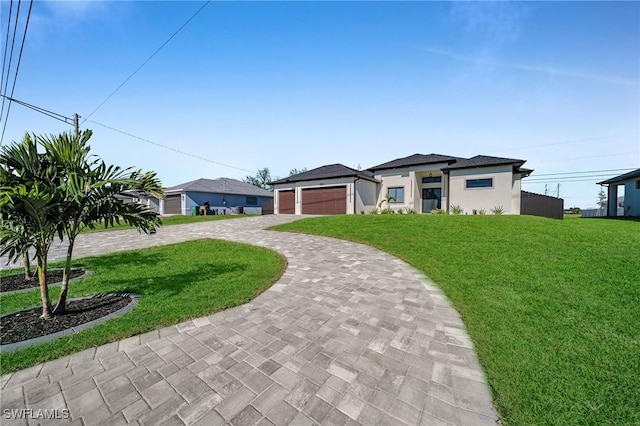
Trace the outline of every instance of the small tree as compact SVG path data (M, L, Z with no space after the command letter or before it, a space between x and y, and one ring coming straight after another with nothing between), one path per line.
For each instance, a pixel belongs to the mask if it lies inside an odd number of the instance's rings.
M295 168L290 170L289 172L289 176L291 176L302 173L307 171L307 167L299 169Z
M600 211L606 208L607 202L607 195L603 187L602 189L602 186L598 194L598 199L597 204L599 207L598 214L600 214Z
M276 179L272 179L270 171L268 167L258 170L255 176L246 176L243 180L243 182L265 189L273 192L273 186L269 183Z

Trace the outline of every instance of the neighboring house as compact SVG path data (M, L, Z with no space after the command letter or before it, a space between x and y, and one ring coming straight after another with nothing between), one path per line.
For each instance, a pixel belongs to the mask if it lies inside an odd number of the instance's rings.
M121 199L125 203L137 203L148 207L153 212L159 213L160 201L159 199L144 191L131 190L124 193L115 197Z
M273 200L273 193L263 189L238 180L229 178L207 179L202 178L164 189L165 193L165 199L160 201L160 213L164 215L175 214L190 215L193 207L197 207L208 201L210 208L221 214L225 213L238 212L241 207L245 213L261 214L263 204Z
M624 184L624 199L622 203L623 207L623 216L640 217L640 169L632 171L597 183L608 187L608 194L607 201L606 216L614 217L620 215L619 210L618 187Z
M428 213L436 209L450 211L453 206L458 206L466 213L483 209L488 212L494 207L501 207L505 214L520 214L521 186L519 182L533 171L521 167L525 160L483 156L477 156L469 159L437 154L416 154L372 167L362 172L340 164L324 166L272 182L274 186L274 210L276 214L349 214L366 213L381 206L399 210L411 210L421 213ZM384 200L391 197L389 204Z

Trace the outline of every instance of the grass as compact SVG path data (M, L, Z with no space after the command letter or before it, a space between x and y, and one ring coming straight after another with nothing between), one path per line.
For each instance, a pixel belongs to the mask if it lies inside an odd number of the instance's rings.
M255 215L218 215L196 216L173 215L171 216L162 217L162 226L168 226L204 222L231 219L244 218L253 216ZM134 229L126 223L122 222L120 224L114 223L114 227L105 228L101 224L94 229L86 228L81 232L86 233L102 232L117 230Z
M247 302L274 283L282 275L286 263L283 257L273 251L243 244L206 239L148 249L125 252L96 257L83 258L74 262L74 266L92 269L95 274L81 281L70 284L70 298L109 292L129 292L141 295L142 299L137 307L129 313L72 336L61 338L48 343L30 347L11 353L1 355L0 369L2 374L24 368L74 352L198 317ZM0 296L0 313L4 314L39 305L39 289L30 292ZM59 287L51 287L50 297L54 302L59 293Z
M560 221L526 216L450 216L446 215L368 216L338 216L309 219L279 226L274 229L303 232L362 242L398 256L425 273L443 289L463 318L486 371L499 413L505 424L576 424L603 425L640 424L640 221L588 219Z

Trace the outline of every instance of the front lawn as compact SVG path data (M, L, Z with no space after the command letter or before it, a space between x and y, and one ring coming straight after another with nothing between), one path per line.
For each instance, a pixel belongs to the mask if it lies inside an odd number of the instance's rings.
M463 318L485 368L500 416L509 425L540 424L640 424L640 222L591 219L561 221L525 216L367 215L313 218L279 226L274 229L302 232L363 242L400 257L422 271L443 289Z
M230 215L212 215L202 216L180 215L175 215L163 217L161 218L162 226L168 226L212 221L250 217L255 215ZM108 228L105 228L103 223L97 224L95 229L85 228L82 233L102 232L106 231L130 229L135 229L122 221L121 223L115 223Z
M88 330L44 344L1 355L0 369L3 374L88 348L205 315L247 302L274 283L283 273L286 262L282 256L270 250L243 244L206 239L159 247L80 259L74 262L74 267L83 267L95 271L92 276L70 284L69 298L102 293L116 292L135 293L142 296L140 303L133 311ZM29 292L0 296L0 315L40 304L39 288ZM50 287L50 297L54 302L60 292L59 287Z

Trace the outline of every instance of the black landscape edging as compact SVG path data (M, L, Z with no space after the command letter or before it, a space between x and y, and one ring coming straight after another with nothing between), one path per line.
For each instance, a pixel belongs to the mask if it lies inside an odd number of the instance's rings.
M100 296L126 296L131 299L130 303L126 306L116 311L104 316L69 329L27 340L3 345L0 345L0 353L6 353L15 351L31 345L46 343L61 337L72 335L93 327L114 318L125 314L133 309L138 303L142 296L130 293L107 293L105 294L99 294L91 296L69 299L69 301L88 299ZM34 309L32 308L23 309L25 310Z
M40 289L39 284L33 287L15 290L4 292L0 292L0 295L8 295L32 291L35 289ZM71 269L84 269L84 274L69 280L69 284L76 282L94 274L92 270L81 268L73 268ZM61 286L62 282L57 282L52 284L47 284L47 287ZM62 270L64 268L55 268L48 271ZM37 282L37 277L34 277L36 280Z

